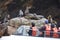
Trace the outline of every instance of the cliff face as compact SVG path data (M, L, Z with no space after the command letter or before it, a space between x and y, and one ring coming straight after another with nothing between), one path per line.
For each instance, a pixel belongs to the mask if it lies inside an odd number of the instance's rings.
M45 16L52 15L53 17L56 16L60 15L60 0L33 0L31 5L33 5L30 11L31 12L43 15ZM29 2L30 1L31 4L31 1L29 0L13 0L15 1L11 2L8 0L9 1L5 0L0 0L0 7L2 3L4 5L2 6L3 12L2 12L4 15L4 11L6 13L5 11L13 12L13 13L12 15L10 12L9 15L10 13L13 17L13 14L14 14L18 12L16 12L19 8L20 9L24 4L30 5L28 4ZM9 4L5 6L4 4L6 4L4 3ZM26 6L27 5L25 5L25 6ZM1 10L1 7L0 9ZM6 10L5 9L6 7ZM0 13L1 15L1 12ZM15 12L14 12L14 11L15 11Z
M36 10L34 12L38 13L36 14L41 14L45 16L48 16L50 14L53 16L55 16L60 15L60 8L59 10L60 6L60 0L34 0L33 3L34 8L32 9ZM54 15L54 14L55 14L56 15Z

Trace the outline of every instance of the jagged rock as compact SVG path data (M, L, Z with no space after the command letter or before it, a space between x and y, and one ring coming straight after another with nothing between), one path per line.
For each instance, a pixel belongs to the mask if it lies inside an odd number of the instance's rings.
M28 19L33 19L38 20L44 17L45 16L34 14L28 14L24 17Z
M19 26L24 24L25 25L29 25L30 24L29 20L24 18L24 17L20 18L14 18L10 20L9 24L11 25L15 25Z
M44 18L42 18L37 20L33 19L27 19L23 17L21 18L14 18L10 20L10 25L13 25L11 26L16 25L14 26L18 25L16 26L25 25L31 25L32 21L33 22L37 25L35 26L41 27L41 25L42 25L46 22L44 21L48 19Z

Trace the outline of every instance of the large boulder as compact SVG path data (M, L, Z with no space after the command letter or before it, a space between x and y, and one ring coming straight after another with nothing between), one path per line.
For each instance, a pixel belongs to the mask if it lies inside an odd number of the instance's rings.
M11 19L9 23L9 25L14 26L20 27L18 26L23 25L31 25L32 21L33 22L37 25L35 26L41 27L41 25L43 25L47 19L40 15L36 15L36 17L34 16L32 17L37 19L35 19L33 19L24 17L18 18L19 17ZM29 17L28 15L27 17ZM36 18L40 18L38 19Z
M10 26L15 26L15 27L20 25L21 22L19 18L14 18L10 20L9 23Z
M30 21L29 20L24 18L25 17L20 18L16 17L18 18L14 18L9 21L9 25L11 26L7 26L8 28L8 34L11 35L22 25L30 25Z
M8 29L7 33L10 35L11 35L18 29L16 27L8 26L7 25Z
M27 19L23 17L21 18L16 17L18 18L14 18L9 21L9 25L14 26L26 25L30 25L30 21Z
M6 27L8 27L8 34L11 35L16 31L19 26L20 26L21 22L19 18L15 18L11 19L8 23L10 25Z

